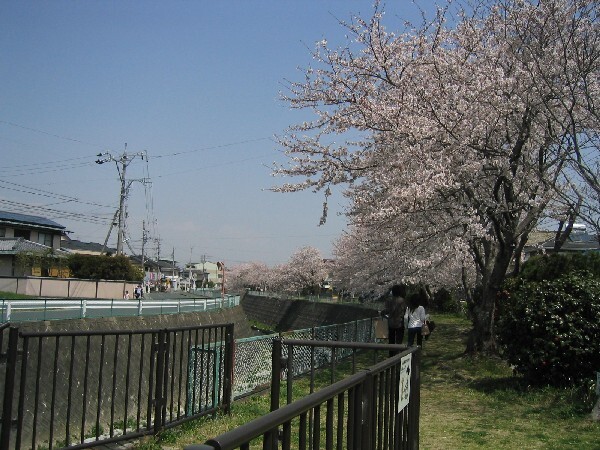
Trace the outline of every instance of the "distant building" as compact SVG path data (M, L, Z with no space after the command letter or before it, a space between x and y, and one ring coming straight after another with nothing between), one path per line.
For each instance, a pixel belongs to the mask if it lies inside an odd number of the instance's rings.
M193 285L192 288L208 287L209 283L218 288L221 288L223 284L223 272L217 263L215 263L208 261L197 263L188 263L183 270L182 275L182 279L190 280Z
M575 223L569 236L557 253L577 253L600 252L600 243L597 235L588 233L585 225ZM545 254L554 253L556 231L535 231L532 232L525 248L526 257L538 254Z
M33 254L44 254L52 252L57 257L65 256L67 252L61 250L61 237L67 233L65 227L49 219L41 217L10 212L0 211L0 276L49 275L58 275L45 273L41 267L19 267L17 255L26 253Z
M72 253L84 254L89 255L116 255L116 249L108 247L104 247L104 245L98 243L90 242L85 242L77 240L71 239L67 236L63 236L61 243L61 248L65 249Z

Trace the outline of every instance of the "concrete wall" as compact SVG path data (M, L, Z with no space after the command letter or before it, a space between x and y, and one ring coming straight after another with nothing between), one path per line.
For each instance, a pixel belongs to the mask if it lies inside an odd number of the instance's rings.
M119 281L70 279L47 277L0 277L0 291L43 297L56 297L104 299L121 299L127 289L133 298L134 288L139 284L135 282Z
M234 338L236 339L253 336L255 332L251 329L242 306L204 312L193 312L181 314L170 314L151 316L141 316L83 319L59 320L35 322L25 322L18 324L20 330L31 332L89 331L122 330L155 330L167 328L234 323Z
M246 294L243 298L241 304L248 319L257 321L271 326L277 331L284 331L308 328L325 325L339 324L377 316L377 311L359 306L315 302L299 300L286 300L269 297L255 296Z
M11 276L13 273L12 255L8 256L4 255L0 255L0 276Z

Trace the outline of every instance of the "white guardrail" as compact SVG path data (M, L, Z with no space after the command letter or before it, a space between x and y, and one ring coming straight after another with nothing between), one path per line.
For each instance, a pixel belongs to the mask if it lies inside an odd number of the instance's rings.
M56 299L52 298L44 299L0 299L0 322L14 322L84 318L91 318L169 314L204 311L231 307L239 305L240 296L227 295L222 298L203 298L156 300L148 299L131 300L113 299L102 300L94 299Z

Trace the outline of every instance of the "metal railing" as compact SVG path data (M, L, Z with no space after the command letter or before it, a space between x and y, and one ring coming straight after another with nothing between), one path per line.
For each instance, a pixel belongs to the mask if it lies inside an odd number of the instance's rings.
M295 340L283 341L275 339L272 356L273 361L271 406L272 412L201 444L186 446L186 450L228 450L239 449L248 450L253 445L264 450L287 449L295 448L305 450L335 449L344 450L418 449L419 436L420 380L420 348L394 345ZM287 368L288 377L292 376L293 358L284 358L283 346L288 347L288 355L293 355L296 348L325 348L336 349L389 351L394 349L398 354L295 401L291 401L290 377L287 384L289 404L279 408L282 369Z
M113 299L102 300L90 299L58 299L54 298L18 299L0 299L0 322L16 322L50 320L92 318L127 316L138 316L164 314L173 314L187 312L197 312L238 306L240 302L240 296L227 295L222 298L202 298L162 300L142 299L133 300Z
M233 324L217 325L134 331L54 332L21 332L15 327L8 327L8 342L2 339L2 351L6 368L3 379L0 449L59 448L85 448L155 433L200 416L214 414L219 410L229 411L232 398L233 344Z
M291 397L292 377L308 373L312 376L317 368L330 365L333 373L336 364L347 357L355 358L358 350L375 349L373 363L377 351L388 353L389 346L368 347L375 339L372 318L347 323L291 331L279 334L233 341L233 325L218 325L160 330L88 332L24 333L6 323L0 327L0 353L6 366L6 375L0 373L0 397L4 399L0 448L34 448L35 444L53 448L81 448L151 434L163 428L173 426L191 418L213 413L218 409L228 410L231 400L277 385L272 374L286 374ZM280 342L282 337L286 343L273 367L273 343ZM290 347L299 339L309 340L314 344ZM287 362L281 367L281 357Z

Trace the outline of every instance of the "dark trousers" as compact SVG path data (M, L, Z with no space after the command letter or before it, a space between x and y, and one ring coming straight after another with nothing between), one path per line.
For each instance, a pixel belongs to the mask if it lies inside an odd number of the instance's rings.
M422 346L423 337L421 333L422 328L420 327L417 327L413 328L409 328L408 331L408 346L412 346L414 343L415 337L416 335L417 340L417 344L418 346Z
M402 327L396 328L389 328L388 331L388 340L389 344L401 344L403 340L404 332L405 330L403 325Z
M388 343L391 344L401 344L403 340L404 332L405 330L403 325L402 327L396 328L388 328ZM396 351L390 351L389 355L392 356L400 352Z

